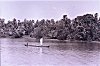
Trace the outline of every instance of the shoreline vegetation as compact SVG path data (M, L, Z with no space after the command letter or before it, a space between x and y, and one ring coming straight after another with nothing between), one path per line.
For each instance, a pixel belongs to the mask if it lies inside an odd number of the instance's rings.
M30 38L34 38L39 39L43 37L45 39L56 39L61 41L65 41L63 40L68 41L66 40L71 41L90 41L95 42L95 41L99 42L100 40L100 17L98 17L98 13L93 14L95 15L91 14L86 14L82 16L78 16L72 20L71 19L66 16L68 15L63 15L63 18L57 21L56 21L53 19L50 20L46 19L48 20L43 19L39 21L38 19L36 22L34 20L30 20L24 19L25 20L21 22L20 20L16 20L15 17L12 21L8 21L7 23L5 23L5 19L1 18L0 19L0 38L20 38L25 36L29 36Z

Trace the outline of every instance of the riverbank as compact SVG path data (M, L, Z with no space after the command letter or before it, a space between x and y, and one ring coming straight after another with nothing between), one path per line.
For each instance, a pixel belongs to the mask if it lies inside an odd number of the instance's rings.
M76 40L64 40L52 39L43 39L43 42L46 43L51 43L49 42L56 43L99 43L100 45L100 42L98 41L82 41L78 40L80 41ZM34 38L32 38L28 36L24 36L21 38L15 38L7 37L8 40L8 38L11 39L23 39L27 41L25 42L39 42L41 40ZM4 39L2 38L0 38L0 39Z
M52 39L44 39L43 42L55 42L60 43L58 42L67 43L83 43L81 42L88 43L100 43L100 41L84 41L78 40L80 41L76 40L64 40ZM29 40L30 41L34 41L39 42L39 39L28 37L30 36L23 36L23 38Z

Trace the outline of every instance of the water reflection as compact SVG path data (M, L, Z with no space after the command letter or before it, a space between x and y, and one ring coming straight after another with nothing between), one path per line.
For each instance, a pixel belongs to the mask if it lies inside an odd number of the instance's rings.
M56 45L51 45L52 48L56 48L58 50L73 50L86 51L100 51L100 44L94 43L84 43L80 42L82 43L70 43L70 46L68 42L68 46L67 43L63 45L62 44Z
M94 43L80 42L76 43L78 42L73 43L67 42L63 41L65 42L54 41L56 42L50 40L50 42L48 39L48 42L46 41L42 44L46 45L50 45L50 47L49 48L45 47L33 47L27 46L29 47L24 46L24 45L26 42L27 44L26 39L9 39L5 38L7 39L0 39L1 49L1 66L37 66L35 65L42 66L47 66L45 65L54 66L100 66L99 61L100 63L100 44ZM39 42L36 41L36 42L31 41L30 43L29 41L27 42L31 45L39 45Z

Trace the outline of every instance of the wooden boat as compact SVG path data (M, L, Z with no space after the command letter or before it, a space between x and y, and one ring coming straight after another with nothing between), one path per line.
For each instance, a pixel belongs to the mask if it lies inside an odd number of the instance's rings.
M29 45L27 46L38 47L49 47L51 46L41 45Z
M51 46L43 45L29 45L25 44L25 46L37 47L49 47Z
M27 44L23 44L28 47L28 46L35 47L51 47L47 45L28 45L28 42Z

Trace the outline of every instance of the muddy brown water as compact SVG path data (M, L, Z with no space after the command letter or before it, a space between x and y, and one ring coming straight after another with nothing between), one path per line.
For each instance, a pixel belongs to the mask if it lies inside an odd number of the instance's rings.
M48 40L43 42L43 45L47 45L51 46L49 48L47 47L33 47L29 46L27 47L23 45L26 44L28 42L29 45L39 45L39 42L37 41L32 40L34 39L23 39L25 38L17 39L1 38L0 39L0 44L1 60L1 66L100 66L100 44L98 43L81 42L68 42L56 41Z

